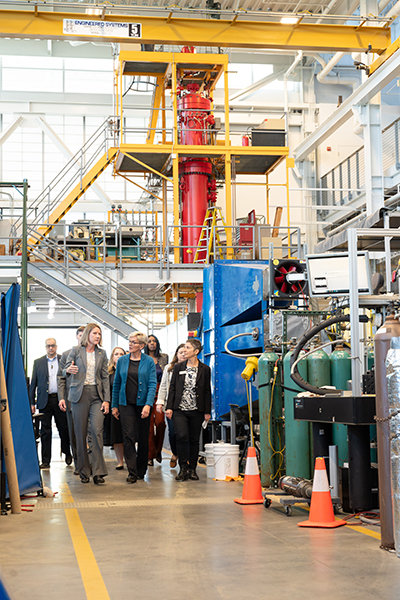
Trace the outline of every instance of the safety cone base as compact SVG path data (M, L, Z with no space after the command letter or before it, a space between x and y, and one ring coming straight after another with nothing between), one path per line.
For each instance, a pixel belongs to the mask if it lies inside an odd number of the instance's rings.
M302 522L298 523L298 526L303 527L325 528L336 528L346 524L346 522L342 520L336 520L332 522L320 522L322 523L315 522L311 522L307 520Z
M250 446L247 453L246 465L243 489L242 498L234 499L234 502L242 505L263 504L264 500L262 495L262 491L256 452L254 447Z
M298 526L302 527L325 528L336 528L345 525L345 520L335 520L328 480L326 472L325 461L323 457L316 457L310 508L310 512L309 519L303 522L298 523Z
M234 499L234 502L242 505L261 504L264 502L264 501L263 497L262 499L246 500L241 498L236 498L238 499Z

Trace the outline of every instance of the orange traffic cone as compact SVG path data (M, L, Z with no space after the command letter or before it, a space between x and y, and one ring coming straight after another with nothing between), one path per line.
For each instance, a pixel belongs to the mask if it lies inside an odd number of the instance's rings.
M255 448L250 446L247 453L246 467L243 490L241 499L234 499L234 502L245 505L256 504L262 504L264 500L262 495L261 484L258 465Z
M325 465L325 461L323 457L316 457L312 494L309 520L298 523L298 526L307 527L332 528L338 527L347 523L342 520L335 520L331 497Z

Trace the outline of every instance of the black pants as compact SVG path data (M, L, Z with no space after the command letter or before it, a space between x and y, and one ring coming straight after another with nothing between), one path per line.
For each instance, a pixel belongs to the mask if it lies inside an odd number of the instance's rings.
M144 419L140 418L144 406L138 406L134 404L128 404L125 406L119 404L119 409L122 429L124 448L124 457L128 468L129 474L139 478L143 478L147 470L150 416ZM136 443L138 443L138 448L136 453Z
M59 433L61 444L61 451L66 455L71 455L66 413L61 410L58 405L58 398L57 394L49 394L47 404L45 408L40 410L44 415L41 419L41 433L42 463L46 464L50 464L51 460L52 424L52 417L54 416L55 422Z
M180 468L195 470L197 465L201 428L204 417L204 413L197 410L193 411L183 411L179 409L173 412L173 421L175 429L177 445L177 451Z

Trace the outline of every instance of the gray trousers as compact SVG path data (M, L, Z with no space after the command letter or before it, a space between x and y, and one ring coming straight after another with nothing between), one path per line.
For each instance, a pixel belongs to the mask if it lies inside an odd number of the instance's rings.
M92 473L93 476L103 476L107 475L107 470L103 455L103 428L104 416L101 410L101 406L102 402L98 395L96 386L85 385L80 400L76 403L72 403L72 414L76 438L77 458L77 467L81 477L90 477L90 466L87 448L88 421L90 416L90 433L92 449L91 459Z
M76 444L75 429L74 431L72 412L71 403L67 401L67 409L66 413L68 429L71 448L75 466L77 469L77 455Z

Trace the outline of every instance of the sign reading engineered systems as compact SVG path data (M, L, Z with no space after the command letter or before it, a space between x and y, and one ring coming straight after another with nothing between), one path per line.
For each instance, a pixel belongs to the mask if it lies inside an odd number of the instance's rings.
M141 33L142 25L139 23L120 23L114 22L71 19L63 19L63 33L68 34L86 36L93 36L127 38L141 38Z

